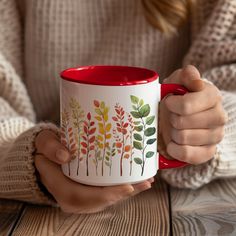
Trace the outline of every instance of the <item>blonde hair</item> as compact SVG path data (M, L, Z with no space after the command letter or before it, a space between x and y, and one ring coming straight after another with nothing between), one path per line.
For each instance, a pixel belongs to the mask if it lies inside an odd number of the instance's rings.
M190 14L190 12L194 4L195 0L142 0L142 2L146 19L148 20L150 24L157 28L162 32L168 35L172 34L177 32L178 28L182 26L186 21L188 18Z

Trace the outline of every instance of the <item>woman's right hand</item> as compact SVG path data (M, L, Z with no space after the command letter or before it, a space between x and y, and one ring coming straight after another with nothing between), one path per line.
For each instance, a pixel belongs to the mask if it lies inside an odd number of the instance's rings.
M35 155L35 166L39 173L41 182L53 196L63 211L70 213L94 213L103 210L107 207L127 198L135 195L152 187L151 184L154 180L153 178L138 184L130 185L128 184L116 186L102 187L87 186L73 181L64 175L61 169L60 165L70 161L70 155L67 149L61 144L59 139L55 133L49 130L42 130L37 136L35 142L36 149L37 151Z

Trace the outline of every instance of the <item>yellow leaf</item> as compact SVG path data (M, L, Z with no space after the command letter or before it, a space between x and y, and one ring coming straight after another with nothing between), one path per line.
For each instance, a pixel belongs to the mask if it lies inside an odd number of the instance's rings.
M103 136L99 135L98 134L97 138L99 141L103 141Z
M111 138L111 134L107 134L106 137L106 139L110 139Z
M95 116L95 119L99 121L102 121L102 118L98 116Z
M103 148L103 144L101 143L98 144L98 145L101 150Z
M99 127L99 129L103 128L103 126L104 128L103 123L98 123Z
M108 114L105 114L104 117L105 122L109 121L108 120Z
M105 106L104 100L103 102L102 100L100 107L103 109Z
M103 127L102 127L100 128L99 129L99 133L104 135L105 133L105 131Z
M107 114L108 114L109 108L107 107L105 107L104 111L104 115Z
M111 128L111 123L108 123L106 126L105 130L107 131L105 132L109 132Z

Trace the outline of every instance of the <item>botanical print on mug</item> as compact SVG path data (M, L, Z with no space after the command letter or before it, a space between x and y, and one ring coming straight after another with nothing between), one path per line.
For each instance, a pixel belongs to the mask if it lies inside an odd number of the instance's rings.
M124 165L129 165L129 175L131 177L134 163L140 167L140 175L143 176L145 169L145 165L149 158L155 158L155 152L146 149L156 142L156 128L152 126L155 120L155 115L150 115L151 111L149 104L145 104L144 100L137 97L138 96L130 95L130 106L133 109L129 112L124 109L121 104L117 103L111 108L106 105L104 101L93 100L93 104L94 110L86 113L81 107L79 101L71 96L70 100L68 110L64 108L61 112L61 142L69 149L73 159L77 158L77 163L76 174L79 175L80 171L80 162L84 161L86 164L86 175L89 176L90 172L94 171L97 176L104 176L104 168L109 168L109 175L112 176L113 166L113 160L119 158L119 175L122 176L124 175L123 171ZM68 174L71 175L70 164L68 164Z

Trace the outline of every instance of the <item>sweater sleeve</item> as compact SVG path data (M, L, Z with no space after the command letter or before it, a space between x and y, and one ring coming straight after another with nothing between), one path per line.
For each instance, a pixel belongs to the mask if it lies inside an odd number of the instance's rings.
M15 0L2 0L0 3L0 75L0 198L12 199L26 201L34 203L50 204L54 204L54 200L41 188L36 176L36 171L32 154L34 150L34 140L36 135L43 129L51 129L56 131L58 127L48 123L35 124L35 113L26 89L20 77L23 73L22 58L22 29L19 14Z
M236 1L218 1L212 13L206 21L205 25L200 31L198 35L194 40L189 52L184 60L184 64L192 64L199 68L202 73L202 77L204 77L215 84L221 91L223 98L223 106L228 115L229 119L225 127L225 135L222 141L218 144L215 156L209 162L196 166L190 165L183 168L162 171L162 177L171 185L182 188L197 188L215 179L219 178L236 177L236 63L235 65L236 57Z

